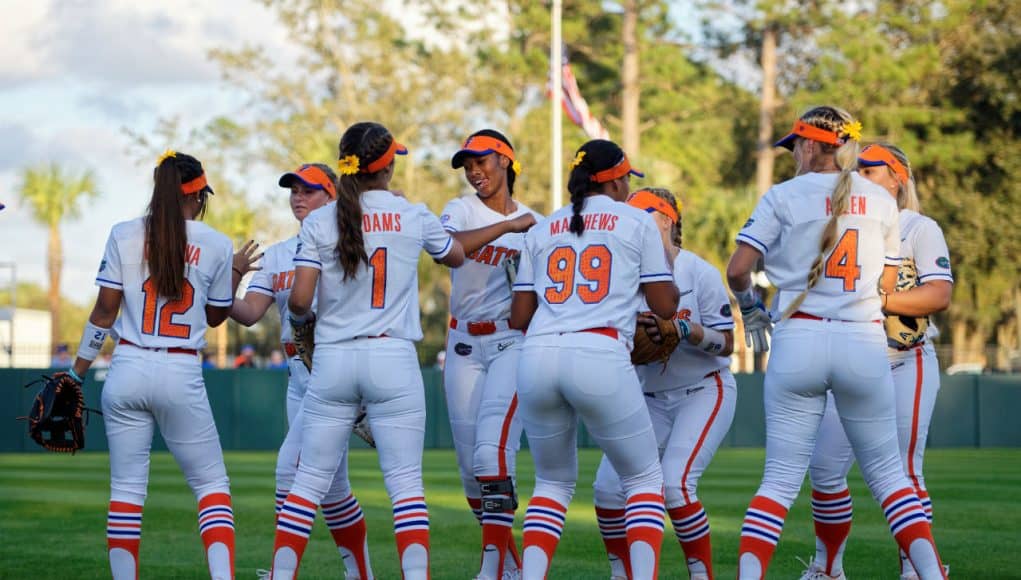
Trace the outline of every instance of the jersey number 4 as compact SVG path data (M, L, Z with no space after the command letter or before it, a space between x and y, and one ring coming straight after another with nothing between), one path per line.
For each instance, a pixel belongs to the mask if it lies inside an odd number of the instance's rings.
M843 279L843 292L855 292L857 282L861 277L861 267L858 261L858 246L859 233L857 229L847 229L835 246L825 264L824 274L828 278Z
M191 325L175 323L172 318L178 314L184 314L192 307L194 299L194 288L187 278L183 280L181 299L166 302L161 309L158 304L159 293L152 279L148 277L142 285L144 296L142 324L141 333L151 335L158 334L159 336L185 339L190 338ZM157 312L159 320L157 324Z
M572 247L568 246L557 247L549 256L547 266L547 275L554 285L546 288L544 294L546 301L551 304L563 304L576 292L582 303L591 304L599 302L607 296L609 292L612 258L610 251L605 245L589 245L579 253ZM584 280L575 285L576 273Z

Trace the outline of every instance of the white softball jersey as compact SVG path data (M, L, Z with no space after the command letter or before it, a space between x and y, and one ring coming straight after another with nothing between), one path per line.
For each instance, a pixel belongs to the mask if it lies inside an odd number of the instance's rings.
M673 281L660 234L651 216L646 212L616 201L605 195L594 195L586 198L582 215L586 225L583 235L577 236L568 229L573 210L570 205L561 208L527 232L514 291L534 291L538 297L538 308L528 329L528 337L606 327L616 329L629 348L632 342L637 313L643 304L639 283Z
M503 262L522 251L524 244L525 233L507 233L467 256L463 266L451 270L451 284L450 315L458 320L473 321L505 320L510 316L511 294L508 290ZM440 219L443 226L449 232L467 231L481 228L530 213L539 221L544 217L518 201L516 211L506 216L488 208L476 194L451 199L444 209Z
M204 337L207 329L205 306L230 307L233 301L232 282L233 244L225 235L200 222L188 220L186 226L185 282L181 298L173 301L159 295L149 276L145 253L145 234L144 217L116 224L111 231L96 279L97 285L123 291L121 312L113 327L114 336L139 346L151 348L181 348L201 350L207 344Z
M322 270L317 292L318 302L315 341L319 344L342 342L361 337L387 336L415 341L422 339L418 297L418 260L420 251L424 249L433 259L441 259L449 253L453 239L424 204L414 204L387 191L373 190L362 193L361 202L363 214L362 227L368 264L362 263L354 277L345 281L343 270L337 258L336 249L339 233L336 221L336 202L332 202L311 212L303 222L294 263L295 267L309 267Z
M724 285L719 271L709 263L692 252L681 249L673 263L673 277L680 293L678 317L718 331L733 330L734 323L729 296ZM730 357L710 354L684 340L671 355L664 371L662 363L635 366L643 386L643 391L648 393L664 391L695 384L704 379L709 374L729 367Z
M262 269L255 272L247 287L247 291L262 294L273 298L281 319L281 342L292 342L291 326L288 321L288 301L294 281L295 272L294 261L299 241L298 235L272 245L265 251L260 265ZM311 310L316 311L316 299L314 296Z
M799 311L815 316L850 321L882 320L878 285L884 266L897 266L900 262L900 244L898 212L895 200L887 191L853 172L848 212L838 222L837 243L824 260L823 273L815 286L808 293ZM806 286L808 273L819 251L819 240L831 213L830 197L839 177L838 173L808 173L773 186L762 198L751 216L737 236L737 240L763 252L766 272L770 281L778 290L773 306L774 320Z
M903 259L913 259L916 267L919 283L937 280L954 281L952 274L947 244L940 226L932 219L911 210L905 209L900 211L899 218L901 242L900 247L900 254Z

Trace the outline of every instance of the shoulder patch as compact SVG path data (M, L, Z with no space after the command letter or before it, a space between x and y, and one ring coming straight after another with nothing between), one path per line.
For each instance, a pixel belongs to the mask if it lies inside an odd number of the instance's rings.
M732 310L731 305L728 303L722 306L719 312L721 316L729 318L732 317Z
M449 214L443 214L440 219L441 223L446 223L450 221L451 217Z
M107 261L104 257L104 260L103 258L99 267L99 272L103 272L105 269L107 265Z
M754 219L753 218L749 218L742 227L742 229L746 228L750 226L754 223Z
M950 262L948 257L938 257L935 262L938 267L946 269L950 269Z

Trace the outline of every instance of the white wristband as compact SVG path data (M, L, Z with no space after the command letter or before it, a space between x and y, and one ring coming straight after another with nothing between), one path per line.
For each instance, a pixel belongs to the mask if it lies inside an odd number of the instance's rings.
M754 284L750 284L748 288L742 291L733 291L734 295L737 300L738 304L741 308L747 308L756 305L759 301L759 297Z
M724 348L726 344L726 339L724 334L714 329L703 326L703 339L698 343L697 347L705 352L718 355Z
M103 345L110 332L110 328L100 328L87 320L77 353L77 357L90 361L96 360Z

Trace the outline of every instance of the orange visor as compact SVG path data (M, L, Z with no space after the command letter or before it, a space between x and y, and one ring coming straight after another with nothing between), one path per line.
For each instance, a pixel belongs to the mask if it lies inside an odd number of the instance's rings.
M907 168L896 157L892 152L880 145L874 144L866 147L862 150L858 158L859 165L869 167L873 167L882 165L886 165L892 170L897 179L902 185L906 185L909 179L909 173Z
M482 156L494 153L498 153L508 158L513 162L515 158L513 149L501 140L487 135L477 135L468 138L464 143L461 149L452 157L451 165L455 169L462 167L466 156Z
M627 200L627 204L650 213L657 211L668 217L675 223L679 220L679 216L675 208L666 201L646 190L639 190L631 195Z
M181 190L184 195L189 195L198 193L207 187L207 181L204 173L196 178L181 185Z
M406 147L398 142L394 139L388 149L384 154L358 172L368 174L375 173L383 169L393 160L395 155L407 155L408 151Z
M336 189L334 183L322 169L310 164L304 164L297 171L284 174L278 182L281 187L289 187L296 181L300 182L310 189L316 189L324 191L328 194L331 199L336 199Z
M624 176L630 173L631 174L641 178L645 177L644 173L632 168L626 154L616 165L608 169L598 172L591 176L591 181L598 183L604 183L609 182Z
M841 146L846 141L835 132L829 131L806 123L797 119L790 133L773 145L776 147L782 147L793 151L793 144L796 137L801 137L833 145Z

